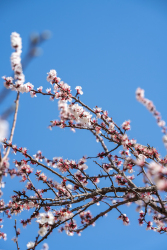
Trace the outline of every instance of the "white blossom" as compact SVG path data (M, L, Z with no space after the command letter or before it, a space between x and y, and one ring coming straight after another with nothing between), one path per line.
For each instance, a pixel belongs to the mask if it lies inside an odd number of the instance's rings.
M14 31L11 35L11 45L14 49L15 48L21 49L22 47L22 40L19 34L15 32Z
M74 89L76 89L78 94L83 95L82 87L80 86L76 86L76 88Z
M8 122L5 120L1 120L0 118L0 141L1 141L5 138L7 137L9 126Z
M45 227L41 227L38 232L38 233L41 237L45 236L45 235L47 232L47 228Z
M48 223L49 225L53 225L55 220L54 217L53 213L52 212L48 212L46 213L41 213L40 212L39 217L37 221L37 222L43 225L43 224Z
M35 242L30 241L29 243L28 241L27 248L29 249L34 247L35 246Z
M47 79L48 82L52 81L56 76L57 78L57 74L56 70L51 70L50 71L50 72L46 74L48 74Z

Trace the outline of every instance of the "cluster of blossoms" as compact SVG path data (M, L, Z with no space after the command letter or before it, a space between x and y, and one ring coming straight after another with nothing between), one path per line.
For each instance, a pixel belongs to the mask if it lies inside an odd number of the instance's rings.
M82 125L88 127L90 127L91 123L91 118L92 116L89 112L85 111L83 107L77 104L72 103L70 104L63 100L59 100L58 104L60 111L60 115L61 121L67 121L68 119L70 126L71 124L71 128L72 127L74 120L79 126ZM53 121L52 125L56 125ZM63 123L62 126L63 128Z
M83 184L85 187L88 183L88 182L85 176L84 177L80 171L78 171L73 175L75 176L78 181L79 179L79 182Z
M57 167L60 171L61 172L63 173L69 171L67 170L71 169L76 166L76 165L75 161L71 160L72 161L68 160L64 160L61 158L54 158L53 161L55 164L52 166L55 168Z
M129 139L127 134L120 133L115 130L113 132L112 130L111 136L110 134L112 140L116 143L118 144L122 144L124 150L129 150L129 148L134 146L136 144L136 140L132 139Z
M162 190L167 191L167 168L162 165L155 162L151 162L149 166L148 173L155 183L155 184L159 190Z
M72 218L73 217L73 213L66 208L62 208L64 209L60 209L60 210L55 212L55 217L58 219L56 220L65 221Z
M111 166L111 164L103 164L103 168L105 172L109 173L110 170L114 170L113 169Z
M134 160L129 157L127 157L124 162L123 167L123 171L129 170L128 171L129 173L133 173L134 169L133 171L133 167L135 166Z
M0 239L8 240L7 239L7 234L0 231ZM4 204L4 201L2 200L0 200L0 210L2 206L3 208ZM0 217L0 229L4 228L3 227L3 224L1 224L3 221Z
M145 194L141 194L142 199L145 203L149 203L152 199L152 197L150 193L143 193Z
M50 70L47 77L47 81L48 81L52 84L53 88L54 95L50 96L51 100L55 99L53 98L59 99L58 106L60 110L60 116L61 122L57 124L57 122L56 121L52 121L52 127L56 125L58 125L62 127L63 129L64 122L68 120L70 125L72 126L74 120L77 124L88 126L92 125L91 124L91 119L92 115L90 115L90 113L83 109L84 108L77 103L76 104L72 103L72 98L70 86L62 81L61 82L59 77L57 77L57 72L54 70ZM79 85L74 89L78 90L76 95L82 95L83 93L82 89ZM51 93L51 89L47 89L47 94ZM67 103L70 102L70 104Z
M145 218L144 212L141 210L139 214L139 220L138 218L139 224L139 225L143 225L144 221L144 216Z
M12 77L3 77L4 81L5 80L4 84L7 89L15 90L15 91L23 93L27 93L30 92L30 94L33 98L34 96L34 92L30 90L33 90L34 86L35 85L33 85L29 82L24 84L17 81L17 83L16 81L14 85L13 83L13 79L10 78Z
M42 152L39 150L34 156L33 154L34 159L38 161L42 162L45 157L43 155L42 157Z
M94 226L95 224L96 223L92 222L92 215L90 211L84 211L86 212L82 212L80 213L81 223L84 224L90 224Z
M78 229L77 228L77 225L75 221L76 220L72 220L68 223L67 221L65 224L64 228L61 229L65 230L66 234L69 236L73 236L74 234L74 230Z
M101 114L100 114L102 111L102 109L96 106L94 109L95 115L96 113L96 118L100 118L99 119L101 118Z
M16 82L16 85L19 86L23 85L25 81L25 77L22 71L21 59L22 47L22 40L19 34L15 32L14 31L11 35L11 45L14 50L15 48L15 52L12 53L11 58L11 65L12 69L14 72L14 78Z
M150 230L154 228L152 226L153 224L150 220L147 224L146 230Z
M4 75L3 79L5 80L4 85L7 89L15 90L15 91L23 93L28 93L29 91L32 96L34 94L30 91L35 87L30 83L29 82L24 84L25 80L25 77L22 70L21 58L22 48L22 42L21 38L19 34L15 32L14 31L11 35L11 45L14 50L15 48L15 52L12 53L11 58L11 63L12 69L14 72L14 79L11 77L5 77ZM15 80L15 84L14 82Z
M36 211L32 213L31 217L25 220L23 220L22 218L21 223L24 228L29 224L31 224L31 222L33 219L37 219L39 215L38 209L37 211L36 209ZM35 200L34 204L36 202ZM37 206L35 207L37 208Z
M61 80L58 76L57 78L57 74L56 70L50 70L50 72L49 72L47 77L47 81L50 82L53 87L54 95L56 95L52 98L54 99L54 97L57 99L59 99L63 101L63 100L65 101L69 101L70 103L71 99L71 91L70 86L62 81ZM47 93L49 93L52 91L49 89L47 89Z
M122 128L125 130L130 130L130 120L127 120L129 121L125 121L122 125Z
M158 126L162 128L162 131L165 135L166 133L166 129L165 124L166 124L164 120L162 120L161 115L156 109L156 108L151 100L145 98L144 95L144 90L140 88L139 87L136 91L136 99L144 105L145 105L148 110L152 113L155 118L157 122Z
M7 239L7 234L6 234L2 232L0 232L0 239L8 240Z
M29 166L25 160L21 160L20 162L15 161L15 165L17 168L19 173L23 176L26 174L29 174L33 172L33 170L30 166L30 164Z
M53 225L55 221L55 218L52 212L49 212L45 213L40 213L38 218L37 223L39 223L40 228L38 232L39 235L43 237L47 232L48 228L49 225Z
M160 157L158 156L160 156L158 152L155 148L151 147L148 146L148 147L138 144L137 143L134 147L136 151L136 155L138 155L138 161L142 161L140 162L144 161L145 158L149 158L158 160L159 161L160 161Z
M157 232L161 233L162 231L162 233L166 232L167 234L167 227L165 227L165 222L161 220L163 219L161 215L157 214L156 213L153 217L154 223L155 223L157 227L154 227L150 228Z
M129 225L129 218L125 215L127 214L121 214L118 218L118 219L123 221L123 223L125 226Z
M34 248L35 244L35 242L30 241L29 243L28 241L27 248L30 249ZM49 250L49 247L47 243L44 243L41 250Z
M161 219L163 218L159 215L156 215L156 212L154 216L153 215L153 219L154 223L158 226L157 227L153 227L153 223L152 221L148 221L148 223L145 219L145 217L146 213L145 213L141 210L139 214L139 220L138 218L139 224L139 225L143 225L145 221L147 225L146 230L153 230L160 233L161 232L167 232L167 228L163 226L165 225L163 221Z
M20 196L18 195L14 195L10 198L12 198L7 205L8 209L9 209L11 210L6 210L5 213L7 213L9 219L12 215L16 215L21 213L21 212L25 210L29 210L33 208L38 208L39 206L36 200L29 200L24 202L24 203L20 201ZM23 191L23 195L25 195L25 191ZM4 206L6 204L3 204L3 208ZM34 217L33 215L32 219ZM33 198L35 197L30 197ZM23 224L25 224L24 222Z
M123 177L120 175L116 175L115 177L116 179L115 180L119 186L122 186L126 184L127 182L127 180Z

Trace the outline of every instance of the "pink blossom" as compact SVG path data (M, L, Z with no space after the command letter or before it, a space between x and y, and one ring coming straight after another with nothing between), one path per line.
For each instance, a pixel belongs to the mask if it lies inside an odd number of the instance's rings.
M75 90L76 89L77 90L77 94L83 95L82 87L80 86L76 86Z
M37 97L35 91L30 91L30 94L32 98L35 97Z
M122 125L122 128L125 130L130 130L130 120L127 120L129 121L125 121Z
M51 82L56 76L57 78L57 74L56 70L50 70L49 74L48 72L47 75L48 73L47 80L49 82Z
M37 87L37 91L42 92L43 87L41 85L38 89Z

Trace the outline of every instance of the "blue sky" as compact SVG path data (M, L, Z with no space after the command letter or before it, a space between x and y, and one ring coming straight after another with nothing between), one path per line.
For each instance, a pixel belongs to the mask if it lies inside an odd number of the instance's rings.
M42 85L45 89L51 86L46 80L46 74L51 69L56 69L60 78L71 86L73 93L76 86L82 86L84 93L81 99L92 108L96 105L108 111L113 120L119 125L124 121L130 119L132 128L128 134L142 144L149 144L157 148L164 157L166 152L162 143L162 134L154 119L142 105L135 100L135 92L138 87L144 88L146 97L154 101L157 110L161 112L163 119L167 121L166 104L167 80L166 68L167 64L167 2L160 0L125 0L87 0L83 1L69 0L45 0L27 1L23 0L5 1L0 0L0 25L1 39L0 53L1 57L0 64L0 75L11 75L10 56L12 52L10 41L10 34L15 31L21 34L23 45L23 57L27 50L30 32L41 32L49 29L52 33L52 38L42 45L43 53L40 57L34 59L25 71L26 82L31 82L36 88ZM58 118L57 101L52 102L46 97L39 96L33 100L28 93L21 95L16 131L13 142L19 146L27 147L31 155L35 154L40 148L46 157L61 156L65 158L78 160L84 155L93 156L100 152L100 146L88 132L78 131L74 134L67 129L63 130L55 128L51 131L47 129L50 121ZM80 236L69 237L56 231L48 239L50 250L59 249L101 249L112 250L129 249L166 249L166 235L146 231L144 226L138 227L138 215L135 211L135 206L122 208L122 211L130 217L130 226L124 227L121 221L117 221L118 214L113 210L108 217L98 220L95 227L91 227ZM13 221L5 221L4 231L8 232L8 242L0 242L0 249L7 250L16 247L10 240L14 235ZM31 224L30 228L25 229L21 227L22 237L20 244L21 249L25 249L26 243L34 238L37 227ZM19 189L20 184L18 180L6 178L6 184L5 197L9 197L14 189ZM15 93L11 93L0 108L2 112L14 101ZM88 164L90 169L94 167L91 160ZM1 80L0 91L3 87L3 80ZM10 155L11 161L14 156ZM22 218L18 217L18 221Z

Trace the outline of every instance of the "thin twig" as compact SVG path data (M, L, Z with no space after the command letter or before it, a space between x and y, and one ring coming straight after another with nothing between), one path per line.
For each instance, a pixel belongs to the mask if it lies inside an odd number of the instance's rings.
M13 123L10 135L9 142L10 143L12 143L13 138L16 125L18 111L19 103L20 92L18 92L17 95L15 103L15 112L14 116ZM9 146L2 160L3 161L5 161L6 160L8 156L10 151L10 147Z

